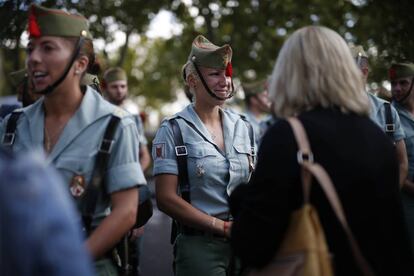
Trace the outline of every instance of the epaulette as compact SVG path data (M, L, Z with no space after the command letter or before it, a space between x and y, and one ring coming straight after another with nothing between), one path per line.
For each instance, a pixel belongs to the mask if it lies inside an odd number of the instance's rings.
M129 113L122 108L118 107L116 107L112 113L113 115L117 117L122 118L129 115Z

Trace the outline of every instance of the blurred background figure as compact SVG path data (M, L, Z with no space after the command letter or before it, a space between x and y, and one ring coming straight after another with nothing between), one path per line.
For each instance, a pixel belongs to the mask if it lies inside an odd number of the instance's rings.
M413 259L405 226L399 192L397 160L394 147L387 136L369 119L370 105L368 97L364 91L364 82L345 41L333 30L319 26L308 26L295 31L284 44L278 56L272 75L269 93L274 113L281 119L269 129L263 138L259 152L257 166L248 185L240 185L230 197L230 205L234 220L231 239L233 248L245 267L261 268L272 261L284 237L292 212L303 205L303 195L300 166L297 158L298 148L290 126L285 119L296 115L306 130L314 159L325 168L332 180L343 207L349 225L364 256L376 275L413 275ZM317 210L334 263L335 276L361 275L343 230L320 186L314 180L309 201Z
M399 178L400 186L401 188L406 180L408 168L407 154L404 140L405 136L405 133L396 109L388 102L366 91L370 102L370 119L374 122L388 135L395 146L399 168ZM367 82L370 70L368 56L361 45L350 46L351 52L362 74L365 88L367 87Z
M391 90L393 97L393 105L398 112L405 132L405 143L408 160L408 175L405 179L402 194L403 205L405 210L404 214L406 219L411 239L412 250L414 251L414 95L413 91L414 77L414 63L393 63L389 70L389 79L391 83Z
M245 97L245 110L244 114L253 127L255 135L256 142L259 142L263 134L262 131L261 123L269 119L270 107L270 101L268 98L268 94L267 87L268 83L267 79L262 80L250 83L245 83L242 85Z
M84 238L81 234L78 215L61 179L53 169L44 167L45 162L41 154L27 153L23 155L15 156L0 147L0 274L4 276L36 276L49 275L53 276L94 275L92 268L92 261L83 244Z
M143 123L139 114L139 110L136 104L131 101L128 101L128 87L127 76L125 72L122 68L117 67L113 68L110 68L106 70L103 76L103 87L104 97L111 103L124 109L133 115L138 130L139 150L139 159L142 170L145 171L149 166L151 162L151 159L147 145L147 140L145 134ZM132 234L129 240L128 249L132 267L133 268L132 275L140 275L140 261L143 249L144 226L132 230ZM143 189L140 189L140 200L142 200L144 196L149 198L150 194L149 189L145 189L145 195Z
M145 134L144 126L140 116L138 106L134 103L128 99L128 85L127 76L125 72L122 68L116 67L114 68L110 68L106 70L103 76L103 87L104 97L110 102L115 105L123 108L127 111L132 114L135 120L137 127L139 135L139 142L140 146L139 153L140 162L142 170L145 171L149 166L151 162L151 159L147 145L148 143Z

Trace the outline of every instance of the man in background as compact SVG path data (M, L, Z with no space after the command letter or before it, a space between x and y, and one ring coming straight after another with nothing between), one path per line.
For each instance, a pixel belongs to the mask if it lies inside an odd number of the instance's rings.
M102 86L103 90L103 94L106 99L113 104L123 108L134 115L135 120L139 136L139 159L142 170L144 171L150 166L151 159L147 145L147 140L145 136L143 124L136 105L127 101L128 93L127 73L121 68L115 67L106 70L103 76L103 82ZM128 249L132 267L133 275L140 275L139 263L143 242L144 226L132 230L132 234L128 244ZM144 191L140 190L140 197L144 196Z
M388 102L368 92L367 93L370 101L371 109L370 118L388 135L395 145L399 167L399 178L400 186L402 188L407 177L408 165L407 154L405 142L405 132L400 120L400 117L396 109ZM368 56L361 45L360 45L350 47L351 52L362 74L363 79L366 85L369 73L369 63Z

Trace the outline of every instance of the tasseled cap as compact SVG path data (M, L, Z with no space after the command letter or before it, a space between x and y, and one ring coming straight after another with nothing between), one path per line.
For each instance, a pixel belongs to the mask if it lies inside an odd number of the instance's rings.
M118 67L114 67L107 70L105 72L103 76L103 78L106 84L108 84L112 82L120 80L123 80L127 81L127 77L126 73L122 68Z
M30 37L52 36L69 37L78 37L82 36L86 38L92 39L89 29L89 24L87 19L81 15L77 14L73 14L57 9L50 9L35 4L31 4L29 12L28 25L28 30Z
M247 97L254 96L261 93L265 92L267 89L267 79L263 79L255 82L247 83L242 84L243 90L246 98Z
M414 76L414 64L410 63L393 63L390 68L389 71L389 79L392 80L398 79L401 78L410 77Z
M232 48L227 44L220 47L212 43L202 35L198 35L193 41L191 51L187 61L195 62L199 66L217 69L226 69L226 75L232 77L232 66L231 62L232 56Z

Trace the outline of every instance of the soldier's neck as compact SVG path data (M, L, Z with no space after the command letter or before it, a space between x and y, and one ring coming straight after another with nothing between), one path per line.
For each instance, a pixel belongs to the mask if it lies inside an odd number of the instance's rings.
M54 91L50 94L45 96L43 101L45 112L45 116L52 116L61 117L72 116L76 111L79 107L84 96L79 87L77 90L76 88L70 91L68 90L58 90Z
M201 120L204 124L209 124L213 122L219 121L221 120L220 115L220 110L219 106L210 107L202 105L197 105L197 103L194 107L195 111Z

